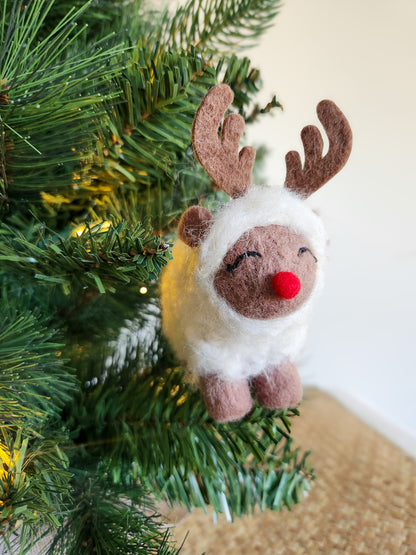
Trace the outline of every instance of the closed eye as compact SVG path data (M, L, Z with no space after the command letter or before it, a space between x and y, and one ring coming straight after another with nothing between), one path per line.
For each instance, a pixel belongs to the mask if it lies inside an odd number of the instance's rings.
M261 257L261 254L255 251L246 251L246 252L239 255L235 260L233 264L227 264L226 270L232 273L233 274L236 269L242 260L243 260L248 257Z
M308 252L309 252L314 259L315 263L319 262L318 261L317 259L310 249L306 247L301 247L298 252L298 256L301 256L303 253Z

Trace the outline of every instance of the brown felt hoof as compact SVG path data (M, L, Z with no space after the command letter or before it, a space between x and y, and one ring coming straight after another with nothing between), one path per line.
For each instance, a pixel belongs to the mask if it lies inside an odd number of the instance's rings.
M263 406L270 409L282 409L295 406L301 401L303 392L302 387L295 363L288 362L268 372L255 377L253 382L258 402Z
M216 375L200 377L200 386L207 410L211 417L218 422L229 422L239 420L247 414L252 407L252 398L247 380L243 380L230 382L219 379Z

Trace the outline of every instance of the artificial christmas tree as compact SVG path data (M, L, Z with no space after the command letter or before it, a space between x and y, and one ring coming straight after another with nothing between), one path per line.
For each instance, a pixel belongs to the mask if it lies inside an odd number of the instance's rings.
M153 505L160 498L189 508L209 505L233 518L259 508L281 509L299 501L313 476L305 455L291 448L290 427L297 408L277 412L257 407L239 423L218 424L207 415L200 393L186 384L182 371L161 333L157 278L172 256L170 249L180 214L192 203L210 207L223 198L197 163L191 147L191 126L197 107L208 90L219 82L226 82L235 93L233 108L249 123L279 105L275 98L263 109L253 103L259 84L259 74L239 52L265 30L279 9L279 0L190 1L173 12L156 12L138 0L128 2L36 0L30 2L3 0L0 15L0 289L0 532L3 544L13 553L30 551L43 535L49 553L177 553L181 546L174 546Z

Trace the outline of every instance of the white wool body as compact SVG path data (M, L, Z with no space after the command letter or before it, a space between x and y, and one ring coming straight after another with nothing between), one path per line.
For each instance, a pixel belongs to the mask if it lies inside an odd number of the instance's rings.
M307 331L307 319L312 303L322 286L326 244L327 240L322 222L302 198L285 188L252 186L244 196L230 201L214 215L214 221L207 235L199 247L189 247L180 240L175 243L173 250L173 259L164 270L161 280L162 325L164 333L170 342L177 357L195 377L214 374L225 380L235 380L254 377L277 366L287 359L294 360L302 347ZM243 234L252 228L274 224L284 226L307 239L318 261L315 283L310 296L301 307L289 315L265 320L245 317L235 311L217 292L214 286L214 278L226 253Z

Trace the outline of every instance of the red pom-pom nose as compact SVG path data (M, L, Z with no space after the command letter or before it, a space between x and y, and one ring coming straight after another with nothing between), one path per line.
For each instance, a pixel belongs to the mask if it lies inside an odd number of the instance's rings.
M301 284L299 279L294 273L281 271L276 274L273 278L272 282L272 286L277 296L284 299L291 299L295 297L299 292L301 288Z

